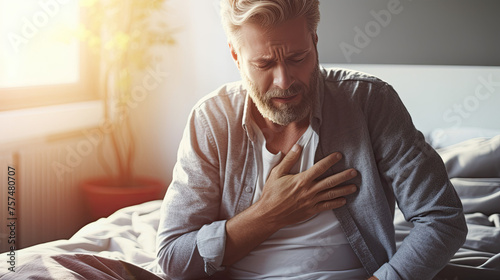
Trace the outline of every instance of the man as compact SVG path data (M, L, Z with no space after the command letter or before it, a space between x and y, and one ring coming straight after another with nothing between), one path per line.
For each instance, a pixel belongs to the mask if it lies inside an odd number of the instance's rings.
M316 28L319 20L318 0L221 0L222 21L228 37L231 54L241 73L242 82L225 85L199 102L192 111L180 147L172 181L164 200L158 235L158 255L160 264L168 276L175 279L198 279L206 277L240 279L431 279L448 261L464 242L466 228L460 201L448 179L442 162L439 157L425 142L421 133L415 129L407 112L392 87L380 80L364 74L338 69L321 69L318 64ZM395 201L414 228L396 252L393 220Z

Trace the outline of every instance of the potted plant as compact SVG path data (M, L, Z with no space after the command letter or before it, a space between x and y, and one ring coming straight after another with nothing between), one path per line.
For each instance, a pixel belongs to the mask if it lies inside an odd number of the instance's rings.
M100 71L101 87L104 110L104 121L111 129L107 131L98 146L99 162L108 176L85 180L81 185L93 218L104 217L123 207L147 201L161 198L165 190L165 186L160 180L138 176L134 172L133 165L135 154L135 141L130 118L130 114L133 95L133 79L142 73L155 62L158 63L158 57L151 50L157 47L173 44L172 31L164 21L165 0L88 0L80 2L85 11L88 25L79 31L80 37L94 50L99 54L101 60ZM111 149L112 156L103 155Z

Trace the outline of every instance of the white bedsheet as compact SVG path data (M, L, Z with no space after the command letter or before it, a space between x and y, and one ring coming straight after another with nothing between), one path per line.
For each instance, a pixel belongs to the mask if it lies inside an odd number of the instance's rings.
M100 219L83 227L68 240L60 240L37 245L17 251L17 268L27 266L27 262L33 262L38 260L34 255L52 256L68 254L84 254L96 256L114 260L121 260L135 265L151 272L161 277L166 278L157 264L156 259L156 233L158 226L161 201L157 200L125 208L116 212L107 218ZM0 276L1 277L5 271L3 270L4 262L2 262Z

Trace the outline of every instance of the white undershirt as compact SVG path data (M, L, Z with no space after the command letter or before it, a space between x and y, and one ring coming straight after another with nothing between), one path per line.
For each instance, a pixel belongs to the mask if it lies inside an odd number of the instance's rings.
M229 270L231 279L354 279L366 279L367 275L357 257L348 242L333 211L324 211L305 221L285 227L275 233L241 260L233 265ZM264 184L272 168L278 164L281 158L281 153L273 154L267 150L265 138L256 124L252 124L258 138L255 150L259 174L253 199L253 204L260 198ZM310 125L307 130L297 142L303 149L301 157L290 173L295 174L306 170L314 165L314 157L319 138Z

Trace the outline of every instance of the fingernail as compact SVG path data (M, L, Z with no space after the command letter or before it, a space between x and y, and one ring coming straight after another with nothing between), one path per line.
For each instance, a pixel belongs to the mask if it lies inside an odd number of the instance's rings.
M342 154L340 153L336 153L336 157L337 159L341 159L342 158Z
M292 147L291 151L293 152L297 152L299 150L300 146L297 144L296 144Z
M352 177L353 176L356 176L357 175L357 171L353 169L350 173Z

